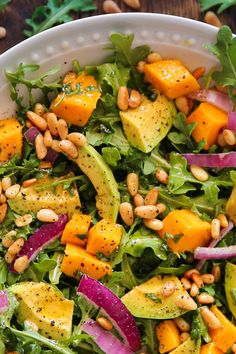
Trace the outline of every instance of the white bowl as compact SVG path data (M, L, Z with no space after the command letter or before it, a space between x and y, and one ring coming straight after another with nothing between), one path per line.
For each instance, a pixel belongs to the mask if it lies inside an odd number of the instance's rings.
M0 118L10 117L15 114L15 106L9 96L9 91L4 75L4 70L15 70L18 64L22 62L27 64L36 63L41 65L42 72L56 64L61 64L61 74L65 73L70 67L72 59L78 59L81 65L99 63L108 55L108 51L104 49L109 42L109 37L112 32L129 33L134 33L135 37L134 45L147 44L154 50L158 51L163 57L174 58L179 58L190 70L200 66L204 66L208 69L217 63L216 59L204 48L204 44L215 41L217 32L216 28L206 24L185 18L159 14L141 13L124 13L118 14L104 15L86 18L61 25L41 33L17 45L0 56L0 65L1 69L0 78Z

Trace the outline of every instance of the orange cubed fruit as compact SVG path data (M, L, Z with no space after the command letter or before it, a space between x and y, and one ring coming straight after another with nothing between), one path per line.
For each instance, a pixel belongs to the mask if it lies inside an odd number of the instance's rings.
M11 159L14 155L18 154L20 156L22 152L23 141L22 128L21 124L19 123L17 119L13 118L8 119L0 120L0 163L2 163L6 162Z
M72 243L83 246L85 245L87 237L87 233L89 229L91 221L91 217L92 216L75 213L76 214L73 214L72 218L66 225L62 235L61 242L62 244L71 243Z
M173 320L163 320L156 328L156 332L159 344L159 350L160 354L169 352L174 349L178 347L181 343L179 330L176 324Z
M201 354L223 354L223 352L221 350L216 347L214 342L211 342L207 344L201 346L200 353Z

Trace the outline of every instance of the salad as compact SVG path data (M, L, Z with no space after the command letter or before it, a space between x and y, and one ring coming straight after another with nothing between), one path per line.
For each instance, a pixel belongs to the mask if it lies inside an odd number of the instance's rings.
M133 35L111 34L107 58L101 65L81 67L77 60L72 61L71 70L63 78L51 79L61 69L56 65L44 74L37 74L39 66L20 64L15 72L6 72L12 98L18 105L17 117L0 121L0 236L0 353L104 353L108 354L151 353L202 353L236 353L236 250L234 226L236 222L236 134L236 73L236 41L228 27L224 26L219 30L216 43L207 47L218 58L222 69L207 72L200 66L191 73L179 59L163 58L145 45L133 48ZM40 99L34 100L34 90L41 91Z

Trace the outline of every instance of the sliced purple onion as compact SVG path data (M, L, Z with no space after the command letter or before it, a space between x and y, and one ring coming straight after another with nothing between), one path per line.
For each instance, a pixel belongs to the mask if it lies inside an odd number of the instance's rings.
M236 132L236 111L231 112L233 111L229 112L228 115L228 129L232 130L232 131Z
M92 336L93 336L93 340L105 354L132 354L133 352L119 340L110 332L103 329L102 328L97 322L91 319L88 319L82 326L83 331Z
M59 216L58 221L53 223L46 223L41 226L37 231L32 234L24 244L17 256L17 258L24 256L28 256L28 262L32 261L37 255L41 251L48 245L52 243L61 236L66 224L68 221L68 217L65 213ZM10 265L9 270L12 272L16 272L14 269L14 262Z
M236 245L232 246L224 247L208 248L210 247L197 247L194 253L194 258L197 259L201 260L226 259L233 257L236 257Z
M84 274L80 282L77 292L82 295L90 302L94 305L101 308L105 312L124 340L126 345L135 352L139 350L141 343L140 338L140 334L134 319L130 312L118 297L109 289L99 282Z
M58 157L59 155L60 154L51 148L49 146L47 149L47 154L45 158L44 159L44 160L52 163L53 165L54 163Z
M187 160L188 164L196 164L199 166L204 167L215 168L219 168L236 167L236 151L231 151L233 152L223 153L203 154L196 154L190 153L182 154L183 157Z
M231 99L229 98L227 94L211 89L202 89L189 94L188 97L192 99L194 99L201 102L207 102L219 108L227 113L233 109L233 103Z
M8 298L7 291L5 290L1 291L0 292L0 314L4 313L8 311L9 304L8 302Z

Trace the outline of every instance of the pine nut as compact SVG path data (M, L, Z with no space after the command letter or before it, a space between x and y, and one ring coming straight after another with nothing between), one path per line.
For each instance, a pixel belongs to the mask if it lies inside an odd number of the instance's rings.
M112 0L105 0L103 3L103 9L104 13L120 13L122 12L119 6Z
M61 150L59 143L60 145L60 141L58 140L53 140L52 143L51 148L55 151L59 153L63 152L62 151L62 148Z
M191 288L191 283L187 278L183 277L180 279L183 286L186 290L192 289Z
M77 146L83 146L87 143L87 139L86 139L85 135L77 132L72 132L74 133L71 133L67 135L67 139L69 140Z
M138 0L121 0L130 7L136 10L139 10L140 8L140 1Z
M217 15L213 12L211 11L207 11L209 12L206 12L204 19L205 22L213 26L217 27L221 27L222 25L222 24L220 20Z
M156 179L163 184L168 184L168 181L169 177L166 171L162 169L158 169L156 172Z
M207 274L202 274L201 276L202 280L204 283L205 284L213 284L215 280L213 275L211 274L205 273Z
M67 138L68 133L68 129L67 122L63 119L59 119L57 123L57 129L59 136L62 140Z
M193 176L198 180L204 182L202 181L207 181L209 177L208 173L202 168L194 164L190 165L190 170Z
M2 243L3 247L8 248L15 242L15 238L17 234L15 230L13 230L4 235L2 239Z
M48 126L48 127L50 131L53 136L58 136L57 127L57 115L56 117L55 113L50 112L45 115L46 117L47 122Z
M175 104L179 111L186 115L186 116L188 115L190 110L189 111L189 106L187 97L183 96L181 96L175 99Z
M213 296L212 296L207 293L201 293L197 298L198 302L201 304L211 304L215 302L213 301L215 301Z
M28 120L26 120L26 126L28 129L34 126L33 125L29 120Z
M26 188L36 183L37 181L37 179L35 178L30 179L26 180L22 183L23 187L25 187Z
M225 214L220 214L216 217L220 220L220 225L223 229L224 228L228 227L228 220Z
M2 39L6 37L7 32L5 27L1 26L0 27L0 39Z
M136 68L139 73L144 73L144 69L146 62L144 61L139 61L137 64Z
M174 293L175 289L175 283L171 281L167 282L166 282L163 287L161 291L161 294L165 297L169 297Z
M188 279L192 279L192 275L195 273L199 274L199 271L197 269L193 268L189 270L184 273L184 277L186 277Z
M7 200L4 194L1 194L0 197L0 204L2 204L6 203Z
M117 98L117 104L118 108L122 111L124 111L128 109L129 99L129 95L127 87L123 86L119 87Z
M187 332L183 332L181 333L179 339L180 337L180 342L182 343L186 341L186 340L190 338L190 334Z
M40 116L42 116L45 112L45 107L40 103L36 103L34 107L34 113L35 113Z
M234 354L236 353L236 343L232 345L231 349Z
M219 133L217 137L217 142L218 146L223 147L227 146L226 145L225 139L224 138L223 133Z
M108 331L111 331L113 327L112 323L106 318L104 317L98 317L97 320L96 320L101 327Z
M192 297L198 296L197 295L199 292L199 287L195 284L197 283L194 283L191 285L190 294Z
M52 145L53 138L52 137L50 130L47 129L45 132L43 139L44 139L44 145L47 147L51 147Z
M193 299L189 296L185 295L179 295L176 299L175 304L180 308L191 311L191 310L195 310L197 309L197 305Z
M188 322L182 317L178 317L174 319L175 322L179 329L183 332L189 332L190 330L190 326Z
M28 266L29 265L28 256L23 256L18 258L17 258L14 263L14 268L17 273L22 273Z
M15 255L19 253L23 246L25 242L26 241L22 238L20 238L15 241L14 242L8 249L8 253L13 254L11 255Z
M205 306L200 308L201 314L202 317L207 326L208 327L212 329L217 329L221 327L221 323L217 317L206 307Z
M140 218L147 219L154 219L157 215L157 206L147 205L145 206L136 207L134 210L135 215Z
M159 188L155 187L149 191L145 198L145 202L144 200L145 205L156 205L158 197L158 189Z
M213 239L219 239L220 235L220 223L219 219L216 219L216 218L212 220L211 223L211 235Z
M78 157L78 152L77 148L71 141L67 140L61 140L59 144L59 146L63 152L71 158L74 159Z
M7 209L8 207L6 203L2 204L0 206L0 223L1 225L4 220L7 212Z
M40 161L39 168L42 169L48 169L52 168L52 163L48 161L42 161L41 163Z
M127 181L126 179L127 184L127 187L129 192L131 196L135 196L138 192L139 184L139 179L137 174L135 173L130 173L127 176Z
M131 204L127 202L123 202L122 204L121 202L119 209L120 215L123 221L127 226L131 226L132 225L134 221L134 217L133 208Z
M37 219L43 222L54 222L58 221L58 216L53 210L49 209L42 209L37 212Z
M27 320L24 321L24 325L28 327L33 331L38 332L39 329L37 325L32 321L27 319Z
M35 113L31 111L27 111L26 114L27 118L31 121L31 123L35 126L41 131L45 131L47 128L47 121L42 117Z
M143 222L146 227L150 229L155 231L159 231L163 229L163 222L161 220L155 219L144 219Z
M5 191L5 196L9 199L14 199L19 192L21 187L19 184L14 184Z
M217 282L219 282L221 277L221 271L220 266L213 266L211 272L211 273L214 277L214 281Z
M199 67L195 69L192 73L192 74L194 77L194 78L198 80L199 79L204 75L206 70L205 67Z
M12 182L11 183L11 178L9 177L4 177L1 182L2 184L2 190L5 191L11 186Z
M227 145L232 146L236 144L236 138L234 134L231 130L227 129L224 129L222 133L225 141Z
M138 192L134 197L134 204L136 207L141 206L145 205L144 204L144 199Z
M45 145L44 144L44 139L42 134L38 134L35 140L35 145L37 157L39 160L43 160L46 157L47 153L47 149Z
M139 107L141 103L141 96L139 92L140 91L135 90L131 90L128 102L129 107L133 109Z
M193 273L192 275L192 279L194 283L199 287L197 288L201 288L204 284L203 283L203 281L200 274Z
M17 218L16 220L15 218L15 223L17 227L23 227L30 224L32 221L32 215L30 214L26 214L22 216Z
M148 64L154 63L158 61L162 60L162 58L160 54L156 52L151 52L147 57L146 59Z
M4 258L5 258L6 263L10 264L14 261L15 257L15 255L11 254L8 252L6 253Z
M157 203L159 204L156 204L158 215L161 214L167 210L165 209L167 209L165 204L161 203Z

